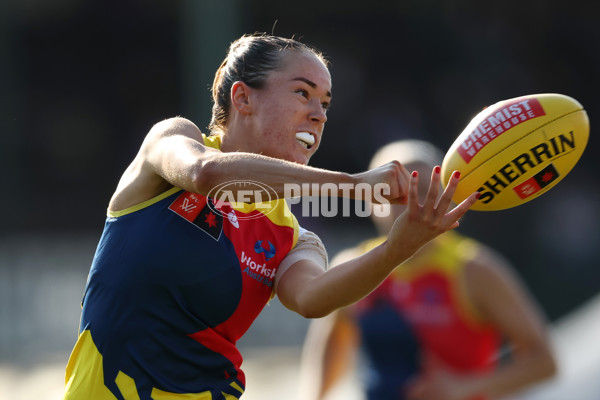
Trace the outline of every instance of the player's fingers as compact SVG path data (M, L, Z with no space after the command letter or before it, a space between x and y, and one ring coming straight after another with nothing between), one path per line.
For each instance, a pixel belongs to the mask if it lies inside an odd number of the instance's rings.
M441 178L440 175L441 168L439 166L435 166L432 171L430 183L424 205L424 210L427 212L431 212L431 210L434 210L436 203L438 199ZM441 214L445 213L444 209Z
M453 229L459 225L458 221L470 208L477 200L480 196L480 192L474 192L468 197L446 214L445 218L446 217L449 225L448 229Z
M451 204L452 198L456 190L457 185L458 185L461 173L458 171L454 171L438 203L437 208L442 214L445 214Z
M418 171L413 171L410 176L408 192L408 211L410 216L416 217L419 212L419 206L420 208L418 197Z
M389 186L389 193L385 194L385 198L389 200L390 203L395 204L407 204L410 179L410 175L404 166L397 161L393 161L375 170L382 170L384 174L383 179L384 182L388 182Z
M408 194L411 176L403 165L399 163L398 166L398 173L397 180L399 188L400 193L397 199L396 203L403 204L407 204L408 198Z

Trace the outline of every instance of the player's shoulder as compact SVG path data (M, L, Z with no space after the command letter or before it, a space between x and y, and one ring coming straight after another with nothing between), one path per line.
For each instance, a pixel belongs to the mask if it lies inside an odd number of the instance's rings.
M513 266L504 255L491 247L483 244L479 244L477 253L465 264L464 272L467 284L473 290L484 290L489 289L499 285L502 286L513 286L519 281Z
M202 141L202 132L194 122L184 117L176 116L177 117L168 118L158 122L152 126L147 135L147 139L160 139L158 138L178 135L182 135L195 138Z
M187 128L198 129L195 123L188 119L184 117L178 116L174 116L176 117L171 117L158 122L153 126L159 129L167 129L175 127L178 128Z

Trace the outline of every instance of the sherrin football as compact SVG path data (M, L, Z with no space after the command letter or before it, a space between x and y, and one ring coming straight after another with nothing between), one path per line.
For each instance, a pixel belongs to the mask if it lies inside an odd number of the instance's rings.
M456 169L462 173L453 201L459 203L476 190L481 194L471 210L494 211L518 206L538 197L553 187L568 174L581 157L589 138L589 121L586 111L578 101L562 94L547 93L524 96L501 101L486 108L474 117L448 150L442 163L442 179L445 186Z

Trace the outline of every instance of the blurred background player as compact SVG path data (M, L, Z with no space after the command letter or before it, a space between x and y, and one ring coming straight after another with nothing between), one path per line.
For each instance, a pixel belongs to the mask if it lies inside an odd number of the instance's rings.
M301 399L306 400L326 399L331 388L360 360L364 360L362 379L367 400L481 400L512 394L527 386L552 377L557 369L547 336L545 319L505 260L493 250L452 230L430 242L410 259L401 265L372 293L357 304L341 309L326 317L312 322L305 343L302 365ZM441 163L443 154L430 143L416 140L406 140L391 143L379 150L371 161L370 169L396 159L408 169L424 174ZM372 216L380 236L343 251L332 260L332 266L358 256L384 241L395 219L405 208L400 205L390 205L390 212L384 217ZM423 187L418 189L421 196L428 191L423 180ZM360 359L356 357L358 349L362 350ZM507 357L499 357L505 350Z

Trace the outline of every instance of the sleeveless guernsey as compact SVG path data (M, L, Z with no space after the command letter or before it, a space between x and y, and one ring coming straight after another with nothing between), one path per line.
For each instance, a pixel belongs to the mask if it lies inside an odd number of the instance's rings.
M246 331L272 296L273 281L279 264L297 242L299 226L284 200L276 200L267 204L236 204L234 209L230 203L214 204L213 199L176 188L172 189L146 202L116 213L109 212L92 264L85 290L78 340L67 365L65 399L120 399L127 400L150 399L156 400L195 399L201 400L238 399L245 388L245 378L240 368L242 359L235 343ZM219 148L219 138L205 137L207 146Z
M404 399L404 385L418 373L427 373L428 368L435 368L434 362L439 362L457 372L471 373L488 371L494 368L493 360L499 349L500 341L498 332L491 326L482 322L470 304L464 286L463 268L477 252L478 243L451 231L437 238L425 252L416 255L400 266L371 294L352 308L357 318L361 331L364 352L368 361L367 374L367 390L369 399ZM360 248L365 252L383 242L386 238L378 238L363 243Z

